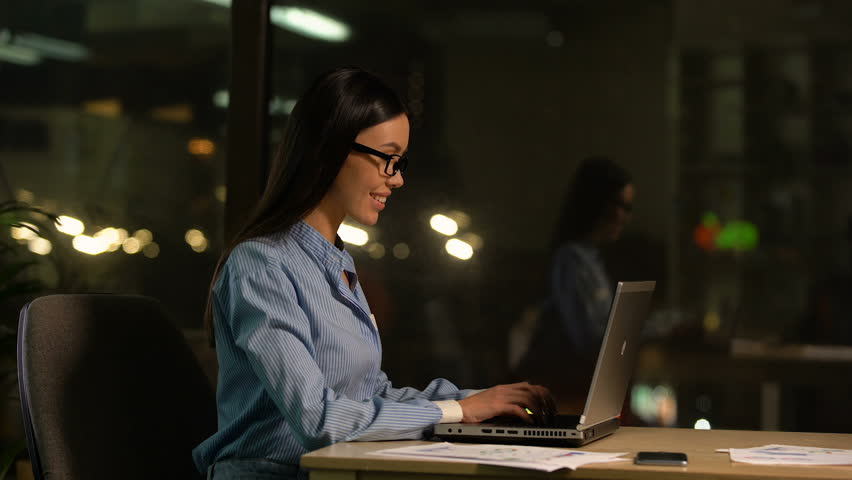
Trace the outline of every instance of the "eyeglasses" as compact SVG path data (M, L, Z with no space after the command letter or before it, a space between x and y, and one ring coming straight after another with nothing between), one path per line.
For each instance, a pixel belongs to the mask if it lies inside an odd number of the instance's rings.
M395 154L387 154L353 141L352 149L358 152L376 156L386 161L384 173L389 176L393 176L398 172L404 172L407 167L408 161L407 151L401 155Z

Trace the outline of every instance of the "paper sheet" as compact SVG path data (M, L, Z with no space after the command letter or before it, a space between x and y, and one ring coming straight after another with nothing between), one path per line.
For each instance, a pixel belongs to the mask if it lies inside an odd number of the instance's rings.
M511 445L467 444L462 445L445 442L432 444L381 450L369 453L376 455L423 459L428 458L442 460L513 467L550 472L564 468L574 469L587 464L618 461L626 461L627 459L617 458L625 453L605 453L542 447L515 446Z
M852 465L852 450L847 450L813 447L772 444L759 447L755 447L742 449L730 448L729 453L732 461L746 463L766 465Z

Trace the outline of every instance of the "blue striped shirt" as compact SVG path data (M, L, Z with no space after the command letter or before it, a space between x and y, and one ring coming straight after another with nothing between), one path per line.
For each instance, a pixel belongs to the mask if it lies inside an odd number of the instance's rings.
M219 430L193 450L193 459L201 472L215 461L237 458L267 459L296 466L302 454L339 441L410 439L422 438L425 429L441 421L447 405L466 396L474 391L461 390L445 379L435 379L423 390L393 387L381 367L382 350L378 331L356 275L352 256L329 241L307 223L298 222L289 231L243 242L232 251L213 288L217 352L219 367L217 398ZM351 287L341 277L345 271Z

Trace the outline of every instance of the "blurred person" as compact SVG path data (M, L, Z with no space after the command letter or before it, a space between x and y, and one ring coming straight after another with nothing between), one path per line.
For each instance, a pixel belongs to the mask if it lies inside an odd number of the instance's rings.
M346 216L364 225L375 225L395 189L403 187L409 139L409 118L399 95L374 75L358 68L341 68L320 76L297 103L289 118L282 145L270 171L266 189L252 217L221 257L211 284L205 322L217 351L219 366L217 398L218 431L192 451L196 466L214 480L307 477L307 473L298 467L302 454L337 442L423 438L435 423L447 422L479 422L498 415L516 415L530 422L526 408L550 413L554 406L547 389L524 382L478 390L461 390L445 379L435 379L424 390L394 387L381 367L382 349L375 318L366 300L353 261L336 232Z
M510 335L514 374L549 387L571 409L585 401L582 385L589 386L595 360L604 334L614 293L614 284L607 273L600 250L618 240L631 216L635 192L630 173L607 157L593 156L583 160L575 172L568 189L553 239L553 253L549 271L547 296L541 304L525 313Z

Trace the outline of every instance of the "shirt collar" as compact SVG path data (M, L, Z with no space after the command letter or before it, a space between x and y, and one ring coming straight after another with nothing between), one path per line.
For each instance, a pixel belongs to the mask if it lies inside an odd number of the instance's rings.
M340 270L345 270L352 273L355 273L354 261L351 256L344 248L343 243L338 235L335 239L335 244L333 244L309 224L302 220L295 224L291 228L290 233L296 240L302 246L323 265L331 269L338 277Z

